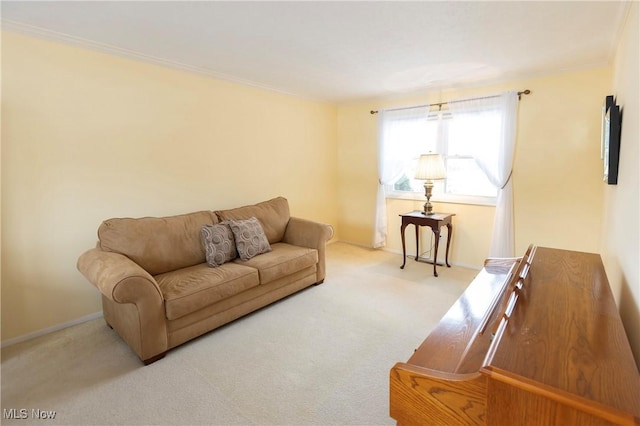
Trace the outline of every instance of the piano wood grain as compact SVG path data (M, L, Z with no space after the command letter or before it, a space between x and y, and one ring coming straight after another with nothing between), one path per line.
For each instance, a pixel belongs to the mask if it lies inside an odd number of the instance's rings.
M397 363L390 371L390 415L401 424L460 425L640 425L640 377L599 255L540 247L532 247L508 269L509 261L488 262L464 293L406 363Z

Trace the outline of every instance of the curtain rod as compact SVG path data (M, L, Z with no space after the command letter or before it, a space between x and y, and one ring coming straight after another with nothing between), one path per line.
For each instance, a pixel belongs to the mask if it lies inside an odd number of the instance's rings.
M488 99L493 98L500 96L501 95L492 95L494 96L489 96L474 98L457 100L446 102L435 103L423 105L414 106L410 107L405 107L389 109L388 111L395 111L414 108L427 107L437 106L440 107L447 104L460 102L474 100ZM528 95L532 92L528 89L517 92L518 97L520 101L522 95ZM369 114L377 114L379 110L371 110Z

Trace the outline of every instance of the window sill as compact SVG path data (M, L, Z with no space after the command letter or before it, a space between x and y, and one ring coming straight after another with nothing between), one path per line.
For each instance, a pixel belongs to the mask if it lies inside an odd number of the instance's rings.
M465 196L445 194L431 196L431 201L439 203L462 204L470 205L489 206L496 207L496 197ZM386 198L391 199L396 199L418 201L424 202L426 199L423 193L413 192L393 191L386 194Z

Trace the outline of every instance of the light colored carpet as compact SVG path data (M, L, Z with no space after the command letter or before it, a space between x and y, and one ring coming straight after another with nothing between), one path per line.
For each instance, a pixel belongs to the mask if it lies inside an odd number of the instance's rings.
M324 284L309 288L170 351L164 359L145 367L101 318L3 349L1 367L2 424L147 425L155 424L260 425L379 425L394 424L388 413L388 371L397 361L406 361L478 272L458 267L439 268L440 278L432 277L432 266L408 260L405 270L400 269L401 255L337 242L328 246L328 275ZM46 421L35 419L33 410L56 411L55 419ZM9 419L12 408L17 416L27 413L24 420Z

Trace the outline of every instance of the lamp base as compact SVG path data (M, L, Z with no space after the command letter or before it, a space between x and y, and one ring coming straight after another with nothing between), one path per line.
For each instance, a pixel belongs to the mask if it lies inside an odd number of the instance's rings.
M434 214L433 210L433 206L430 201L431 195L432 197L433 182L429 180L427 180L424 185L425 191L425 196L427 200L423 207L423 214L426 215L432 215Z
M428 216L436 214L433 211L433 205L429 203L425 203L423 207L423 210L422 214Z

